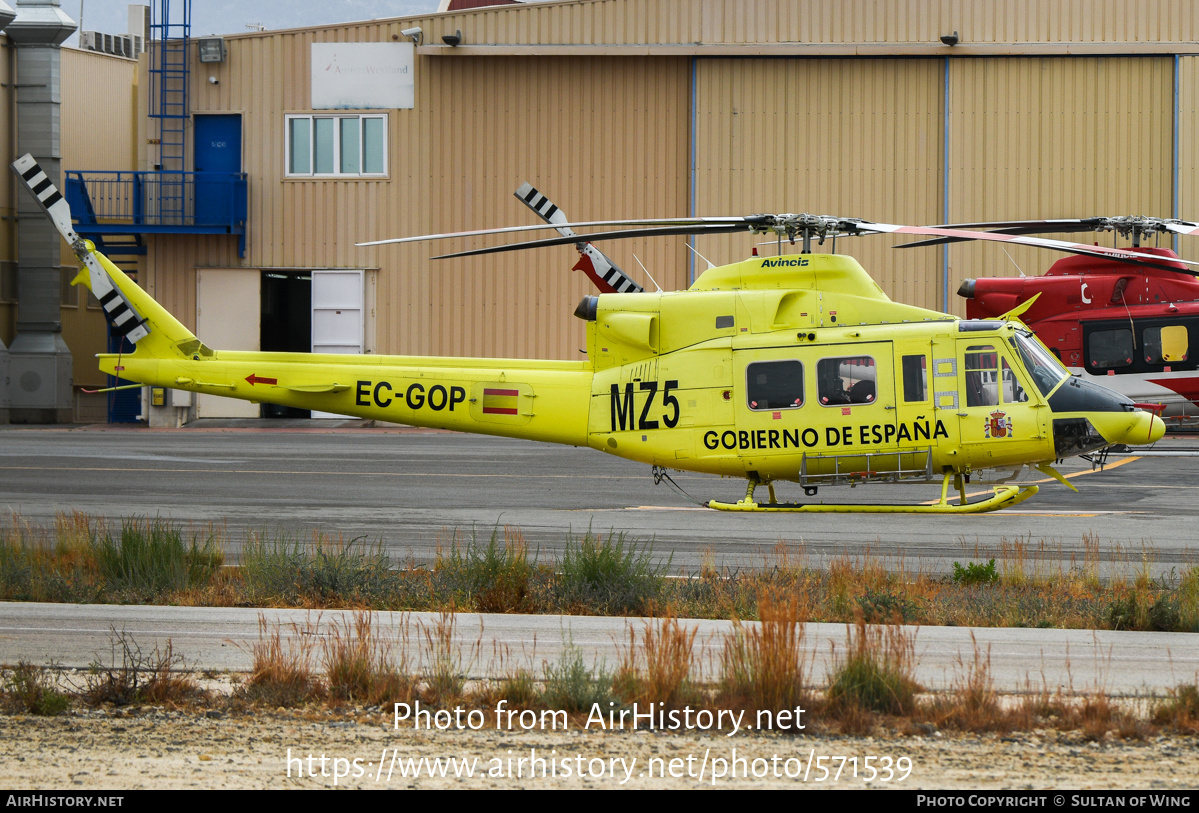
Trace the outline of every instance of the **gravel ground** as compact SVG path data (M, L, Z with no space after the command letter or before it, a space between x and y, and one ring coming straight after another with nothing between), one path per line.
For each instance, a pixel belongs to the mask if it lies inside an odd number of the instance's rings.
M0 784L12 789L73 790L188 788L291 788L342 787L445 788L792 787L879 787L964 790L1013 789L1177 790L1195 788L1199 782L1199 738L1164 736L1138 742L1111 740L1088 742L1077 732L1036 731L999 736L960 736L927 730L916 736L851 737L742 733L736 735L584 730L575 722L568 731L416 731L406 723L395 729L390 708L335 712L323 708L250 714L224 711L176 711L145 707L131 710L76 710L51 718L17 715L0 717ZM400 776L409 758L476 759L474 776ZM713 776L727 771L735 758L737 777ZM865 781L871 769L878 771L874 782Z

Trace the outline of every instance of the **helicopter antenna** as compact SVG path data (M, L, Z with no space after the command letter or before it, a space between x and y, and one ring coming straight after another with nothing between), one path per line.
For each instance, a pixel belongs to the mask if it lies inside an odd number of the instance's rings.
M708 270L716 267L711 261L699 252L694 246L689 243L685 243L686 247L690 249L694 254L704 261L707 265Z
M632 254L635 260L649 279L655 286L658 292L662 292L661 288L656 281L648 271L644 264L639 259L636 254Z
M1001 249L1016 268L1019 274L1023 279L1026 275L1018 264L1007 251L1004 247L1000 246Z

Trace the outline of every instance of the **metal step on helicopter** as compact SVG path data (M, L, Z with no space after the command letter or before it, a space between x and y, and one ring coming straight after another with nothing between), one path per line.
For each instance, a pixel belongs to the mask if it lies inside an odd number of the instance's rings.
M1042 275L966 279L957 292L966 300L967 319L991 319L1037 297L1021 318L1075 376L1100 383L1144 404L1153 403L1164 417L1182 420L1199 418L1199 279L1171 248L1141 246L1147 237L1199 234L1199 224L1183 220L1135 216L951 224L944 228L990 231L1002 236L1078 232L1109 232L1129 240L1134 251L1155 256L1132 264L1119 257L1072 256L1057 261ZM900 249L953 242L966 238L942 237L903 244Z
M802 244L802 252L709 267L686 291L607 293L584 297L574 314L586 321L587 361L565 361L227 351L211 349L72 228L69 206L30 155L13 162L14 170L73 248L82 268L73 282L89 286L117 330L135 344L134 353L98 355L100 370L139 383L427 427L582 446L653 465L656 478L677 469L746 479L746 497L736 502L708 501L707 507L733 511L976 513L1017 505L1039 490L1005 483L1028 465L1070 485L1050 464L1117 443L1149 444L1164 435L1163 421L1112 390L1073 377L1018 319L1023 306L993 320L967 320L891 301L857 261L847 255L811 253L812 239L881 233L992 238L989 234L796 214L557 223L383 241L396 242L567 228L555 238L462 252L468 254L643 236L747 232ZM941 484L940 500L927 504L780 503L775 497L775 481L798 482L813 499L821 486L895 482ZM1138 251L1094 248L1023 236L1024 241L1078 253L1139 258ZM970 480L999 483L990 495L970 502L964 485ZM770 502L755 502L756 488L766 485Z

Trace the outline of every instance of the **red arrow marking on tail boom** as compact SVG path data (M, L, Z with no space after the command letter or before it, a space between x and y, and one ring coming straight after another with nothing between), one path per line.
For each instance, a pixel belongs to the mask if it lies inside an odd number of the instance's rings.
M255 374L252 374L245 379L251 386L258 384L277 385L277 378L270 378L260 377Z

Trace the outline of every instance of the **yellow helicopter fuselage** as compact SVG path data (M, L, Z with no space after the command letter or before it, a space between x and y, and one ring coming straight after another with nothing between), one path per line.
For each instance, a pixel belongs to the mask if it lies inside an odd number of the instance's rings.
M1027 358L1028 332L1016 321L972 322L891 301L852 257L822 253L752 259L707 271L685 292L592 295L584 299L575 314L587 320L588 362L405 356L358 356L220 351L209 349L102 256L94 254L150 328L132 355L100 355L102 370L140 383L405 424L576 445L667 468L749 478L751 483L794 480L806 485L930 479L1041 464L1117 442L1149 442L1157 430L1149 414L1112 403L1065 413L1050 406L1051 395L1071 382L1064 372L1050 389L1038 385ZM1065 447L1056 420L1076 423Z

